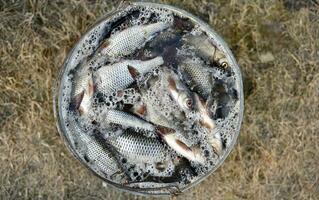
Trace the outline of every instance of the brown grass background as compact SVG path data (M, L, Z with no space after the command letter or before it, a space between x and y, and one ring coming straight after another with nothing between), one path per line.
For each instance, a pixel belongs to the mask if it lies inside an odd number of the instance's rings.
M243 73L245 96L245 112L240 137L234 149L223 165L216 172L194 188L173 199L319 199L319 12L319 8L315 1L271 0L232 0L228 1L218 0L211 1L207 0L167 0L161 2L178 6L198 16L210 24L228 43L237 59ZM98 0L42 1L30 0L22 1L0 0L0 199L142 199L146 198L119 191L109 186L102 188L102 182L71 156L59 136L55 126L52 108L52 88L53 82L67 53L85 30L99 17L114 7L119 2ZM265 54L272 54L275 59L263 60Z

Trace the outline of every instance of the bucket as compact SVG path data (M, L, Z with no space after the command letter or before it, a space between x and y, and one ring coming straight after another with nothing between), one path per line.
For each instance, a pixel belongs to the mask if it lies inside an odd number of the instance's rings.
M233 148L239 135L243 114L243 89L241 72L229 48L220 36L208 25L188 12L172 6L153 3L135 2L123 4L97 21L78 41L65 59L56 82L53 103L56 122L59 133L73 156L103 181L122 190L145 195L176 195L194 186L214 172L222 164Z

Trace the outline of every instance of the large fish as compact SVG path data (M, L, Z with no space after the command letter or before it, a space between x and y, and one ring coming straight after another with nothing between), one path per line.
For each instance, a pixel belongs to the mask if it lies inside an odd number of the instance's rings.
M108 39L106 46L101 52L102 55L107 55L112 57L123 56L128 55L135 52L138 49L144 46L146 42L147 42L156 36L156 34L164 30L170 26L170 24L162 22L158 22L153 24L145 25L134 26L124 30L119 33L112 36Z
M209 133L208 138L209 141L208 141L212 146L215 149L216 153L220 154L222 150L222 141L220 135L220 134L216 129L216 125L213 119L210 117L209 112L207 108L207 105L201 97L199 97L195 92L194 94L195 104L195 108L198 113L199 121L200 124L207 129Z
M121 154L125 157L133 162L142 163L161 163L166 161L168 157L168 150L164 146L158 139L154 138L149 138L142 135L127 131L118 137L107 141Z
M210 60L211 62L215 62L219 64L221 67L226 68L228 67L228 62L226 57L223 52L218 49L206 35L202 34L200 35L189 35L184 38L184 41L188 44L192 45L193 46L198 50L198 54L203 57Z
M197 89L200 94L206 99L207 99L210 94L211 94L213 85L212 84L212 76L208 69L200 59L197 63L191 59L187 58L180 64L179 68L183 75L188 81L191 86L191 89Z
M97 87L97 90L105 94L108 94L119 90L124 89L134 82L136 73L143 74L150 71L156 67L162 65L163 61L162 57L157 57L146 61L134 60L126 60L115 64L104 66L97 70L95 74L94 81Z
M73 98L72 103L74 108L79 111L80 115L86 115L91 107L93 94L94 92L94 88L92 72L91 71L87 65L83 66L80 66L81 68L75 72L74 79L74 83Z
M138 117L131 114L127 113L123 111L111 109L112 110L105 110L102 115L105 122L109 124L110 123L121 125L125 127L128 127L133 128L139 130L144 130L148 131L153 132L155 129L154 125Z
M189 160L195 162L202 164L204 164L205 160L201 152L200 148L196 146L192 147L187 146L187 145L176 137L176 132L175 130L164 127L158 127L157 130L157 132L166 143L173 149L178 153L180 154Z
M193 108L193 98L191 93L188 88L184 85L176 74L172 73L168 73L167 76L168 90L172 98L173 99L174 99L182 110L186 112L191 111Z

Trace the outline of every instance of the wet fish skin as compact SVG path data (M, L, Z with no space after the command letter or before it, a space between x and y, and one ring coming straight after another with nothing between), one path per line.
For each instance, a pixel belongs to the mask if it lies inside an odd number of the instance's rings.
M212 62L217 62L221 67L226 68L229 66L226 56L223 53L223 52L218 49L217 48L210 40L208 37L203 34L200 35L189 35L184 38L184 41L189 44L193 46L197 49L198 49L198 53L203 57L210 60Z
M143 74L154 69L154 68L163 64L163 58L161 56L146 61L134 60L126 60L115 64L104 66L97 70L94 77L94 83L96 84L97 90L105 94L110 94L108 93L114 92L118 90L124 89L134 82L136 80L132 76L130 70L129 72L129 67L134 68L138 73Z
M162 22L159 22L147 25L134 26L126 29L115 35L110 37L108 40L108 44L101 52L102 55L107 55L113 57L123 56L128 55L134 52L138 49L144 46L144 44L150 40L158 33L166 29L170 26L170 24Z
M134 132L127 131L118 137L107 141L121 154L133 162L152 163L164 162L167 159L168 153L167 149L164 146L158 139L154 138L149 138Z
M140 129L152 132L153 131L155 130L155 126L152 124L136 116L135 116L123 111L112 109L110 110L108 110L104 111L102 115L104 120L104 123L111 123L121 125L126 127L130 127L136 129Z
M149 104L148 103L146 107L147 111L146 119L151 122L157 125L173 128L172 124L153 106Z
M189 81L191 86L191 89L198 88L199 93L206 99L207 99L210 94L211 94L213 85L212 82L212 78L211 74L203 62L198 62L200 63L195 62L191 59L188 58L183 61L179 66L180 70Z
M122 173L121 168L120 168L116 159L107 148L106 148L98 141L93 137L89 135L85 132L73 122L74 123L70 123L70 127L77 136L79 138L86 148L85 153L86 156L90 163L91 162L96 166L104 173L110 176L117 173Z
M158 127L157 132L166 143L173 149L178 153L180 154L189 160L195 162L202 164L206 163L205 162L205 160L201 152L200 148L196 146L192 147L189 147L184 143L175 137L175 130L166 128L164 127Z
M183 111L187 112L192 110L193 108L193 98L191 93L188 89L180 80L177 76L178 75L169 74L167 77L168 87L168 91L169 91L171 96L177 103Z

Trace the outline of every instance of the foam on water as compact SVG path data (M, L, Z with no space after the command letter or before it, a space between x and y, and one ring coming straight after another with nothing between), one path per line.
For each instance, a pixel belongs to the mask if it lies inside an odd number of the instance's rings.
M226 70L204 58L200 58L195 51L196 47L183 43L184 36L191 35L196 36L204 34L220 51L226 52L221 46L199 26L195 24L191 31L179 30L180 26L172 26L177 18L185 20L182 16L167 9L142 6L130 6L116 13L112 18L101 22L85 35L83 39L79 41L67 63L62 81L63 85L61 93L61 113L66 125L67 135L71 146L81 159L85 162L97 173L106 179L119 184L125 182L132 182L132 187L151 188L157 187L153 181L158 179L165 186L178 181L181 188L199 179L207 173L215 168L232 142L239 121L240 103L238 99L239 86L236 80L240 80L240 77L236 77L232 70L232 64L227 55L229 66ZM74 87L77 81L75 75L81 66L83 70L92 70L93 74L106 65L121 62L127 59L138 59L141 54L137 52L117 58L109 58L100 54L104 46L103 42L113 36L130 27L151 24L158 22L163 22L171 25L169 29L163 30L171 33L180 34L182 39L175 43L173 47L175 54L172 58L164 58L164 64L144 74L137 74L136 81L126 88L118 90L114 88L114 93L104 93L100 91L95 91L92 97L92 104L88 113L80 113L70 106L74 100ZM197 65L208 65L212 80L212 100L208 107L210 115L215 121L216 127L220 134L224 148L220 154L209 144L208 139L213 133L198 123L199 118L196 111L184 112L180 109L177 102L173 100L168 91L167 84L164 79L165 67L182 80L181 73L178 69L178 61L186 57ZM103 111L114 109L129 113L129 114L154 126L164 124L172 128L176 128L176 138L190 147L198 146L205 159L204 165L193 161L189 162L183 175L178 173L177 165L182 156L177 153L162 140L155 132L151 133L147 131L133 127L120 126L120 122L128 119L117 118L116 123L104 123ZM163 163L142 162L128 158L118 152L109 144L108 140L123 135L128 128L145 137L151 137L159 140L170 156L168 160L163 160ZM163 47L160 51L148 44L151 40L144 45L136 48L142 50L143 59L147 60L152 58L155 54L168 55L172 49ZM146 104L148 108L152 108L153 112L146 110L146 113L135 112L133 107L138 104ZM123 174L123 179L112 176L114 166L119 166L119 171ZM121 81L121 76L111 78ZM107 154L112 156L112 160L108 160ZM110 166L105 166L107 162L112 162ZM152 41L160 38L155 35ZM96 139L98 143L92 143ZM144 182L142 186L138 182ZM83 133L88 136L83 137ZM99 145L104 143L108 145Z

